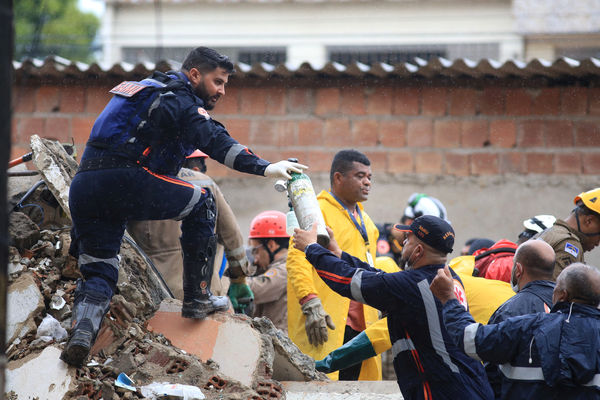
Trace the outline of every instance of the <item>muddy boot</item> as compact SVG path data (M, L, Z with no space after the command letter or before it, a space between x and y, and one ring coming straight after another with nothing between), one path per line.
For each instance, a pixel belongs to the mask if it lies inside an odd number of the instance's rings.
M211 293L210 286L217 243L216 236L212 236L195 248L199 250L197 250L194 255L192 252L184 252L183 284L184 296L182 308L182 318L204 319L209 314L219 311L228 311L230 304L228 296L216 296Z
M79 280L75 294L75 298L73 308L73 327L70 334L69 339L60 357L63 361L72 366L81 367L88 355L90 350L94 343L104 317L109 308L110 299L100 293L89 291L85 291L83 282Z

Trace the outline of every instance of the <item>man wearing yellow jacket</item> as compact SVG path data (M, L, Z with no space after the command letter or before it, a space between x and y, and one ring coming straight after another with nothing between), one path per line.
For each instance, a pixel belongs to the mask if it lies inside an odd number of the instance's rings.
M291 340L306 354L316 359L320 359L379 320L378 311L371 307L355 302L332 291L319 277L312 266L306 259L304 253L290 246L287 259L288 281L288 333ZM372 264L376 254L376 246L378 231L372 220L364 211L361 201L367 200L371 185L371 175L370 162L364 154L354 150L342 150L335 155L330 172L331 191L321 191L317 197L326 225L332 229L338 243L342 250ZM346 380L381 380L381 361L379 356L365 360L362 364L341 372L339 379ZM338 379L338 372L330 373L330 379Z
M487 324L490 317L498 307L515 294L510 285L506 282L478 277L473 277L474 256L461 256L450 261L449 265L462 280L469 310L475 320L482 324ZM323 359L316 361L316 369L322 372L329 373L353 365L382 353L392 347L387 326L387 317L376 322L350 341L326 355ZM377 266L381 267L379 261Z

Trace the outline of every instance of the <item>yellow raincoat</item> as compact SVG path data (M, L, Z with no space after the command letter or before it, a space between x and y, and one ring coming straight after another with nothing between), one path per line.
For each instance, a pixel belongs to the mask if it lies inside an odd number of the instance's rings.
M287 259L288 279L287 283L288 303L288 333L291 340L306 354L318 360L343 344L344 333L350 300L332 291L318 276L311 264L307 261L303 252L293 248L291 241ZM342 250L367 262L366 252L369 251L373 260L375 260L378 231L372 220L364 211L362 204L358 203L363 217L369 241L368 247L343 206L338 203L329 192L322 191L317 197L326 225L332 229L336 240ZM326 312L330 315L335 326L336 330L328 330L329 340L322 345L317 347L309 344L305 329L305 317L301 311L300 300L311 293L316 294L320 299ZM359 380L381 380L381 361L379 356L365 360L362 364ZM371 307L364 305L365 324L367 328L379 319L378 311ZM330 379L338 380L338 372L329 375Z

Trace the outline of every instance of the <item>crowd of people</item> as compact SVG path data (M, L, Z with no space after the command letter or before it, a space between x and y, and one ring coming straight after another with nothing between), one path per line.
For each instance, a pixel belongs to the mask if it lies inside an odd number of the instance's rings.
M600 271L585 264L584 255L600 244L600 187L574 197L575 209L563 220L545 214L527 219L517 241L471 238L462 246L459 257L448 259L455 247L455 233L442 201L422 193L411 194L398 224L375 224L365 209L372 183L371 162L364 153L347 148L336 153L331 163L329 188L316 195L331 240L326 248L317 243L316 224L309 230L295 229L291 237L284 213L267 209L254 216L248 233L243 235L233 213L215 182L206 175L205 158L210 157L240 172L286 179L308 167L297 162L268 162L237 141L208 113L225 93L225 85L234 69L228 58L202 46L189 53L180 71L158 72L140 82L124 82L111 90L114 96L95 122L70 193L70 207L73 220L71 254L77 257L83 277L78 283L73 311L73 328L60 358L71 365L81 366L92 347L116 286L119 265L118 252L125 229L154 262L174 296L182 301L183 318L205 319L209 314L230 309L254 317L267 317L305 353L315 359L316 368L339 380L382 380L381 353L390 355L402 395L407 399L592 398L600 397L600 354L599 333Z

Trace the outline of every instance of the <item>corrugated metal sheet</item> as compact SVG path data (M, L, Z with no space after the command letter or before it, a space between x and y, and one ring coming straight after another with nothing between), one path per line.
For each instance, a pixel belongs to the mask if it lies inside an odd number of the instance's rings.
M430 79L439 77L450 78L468 77L477 79L484 78L525 78L542 77L550 79L587 79L600 77L600 59L590 58L582 61L566 58L562 58L552 62L540 59L536 59L527 63L513 60L502 63L488 59L481 60L477 62L466 59L449 60L442 58L435 58L428 61L416 58L414 62L392 65L381 63L369 66L361 63L346 65L331 62L319 67L306 63L294 68L289 67L284 64L274 65L259 63L251 66L246 64L237 64L236 80L245 79L300 78L321 79L377 77L382 79L422 77ZM166 62L135 64L122 63L109 66L72 62L63 58L54 56L41 60L34 59L21 62L13 62L15 79L19 80L31 78L55 80L72 79L132 79L147 75L156 69L164 71L178 68L179 64Z

